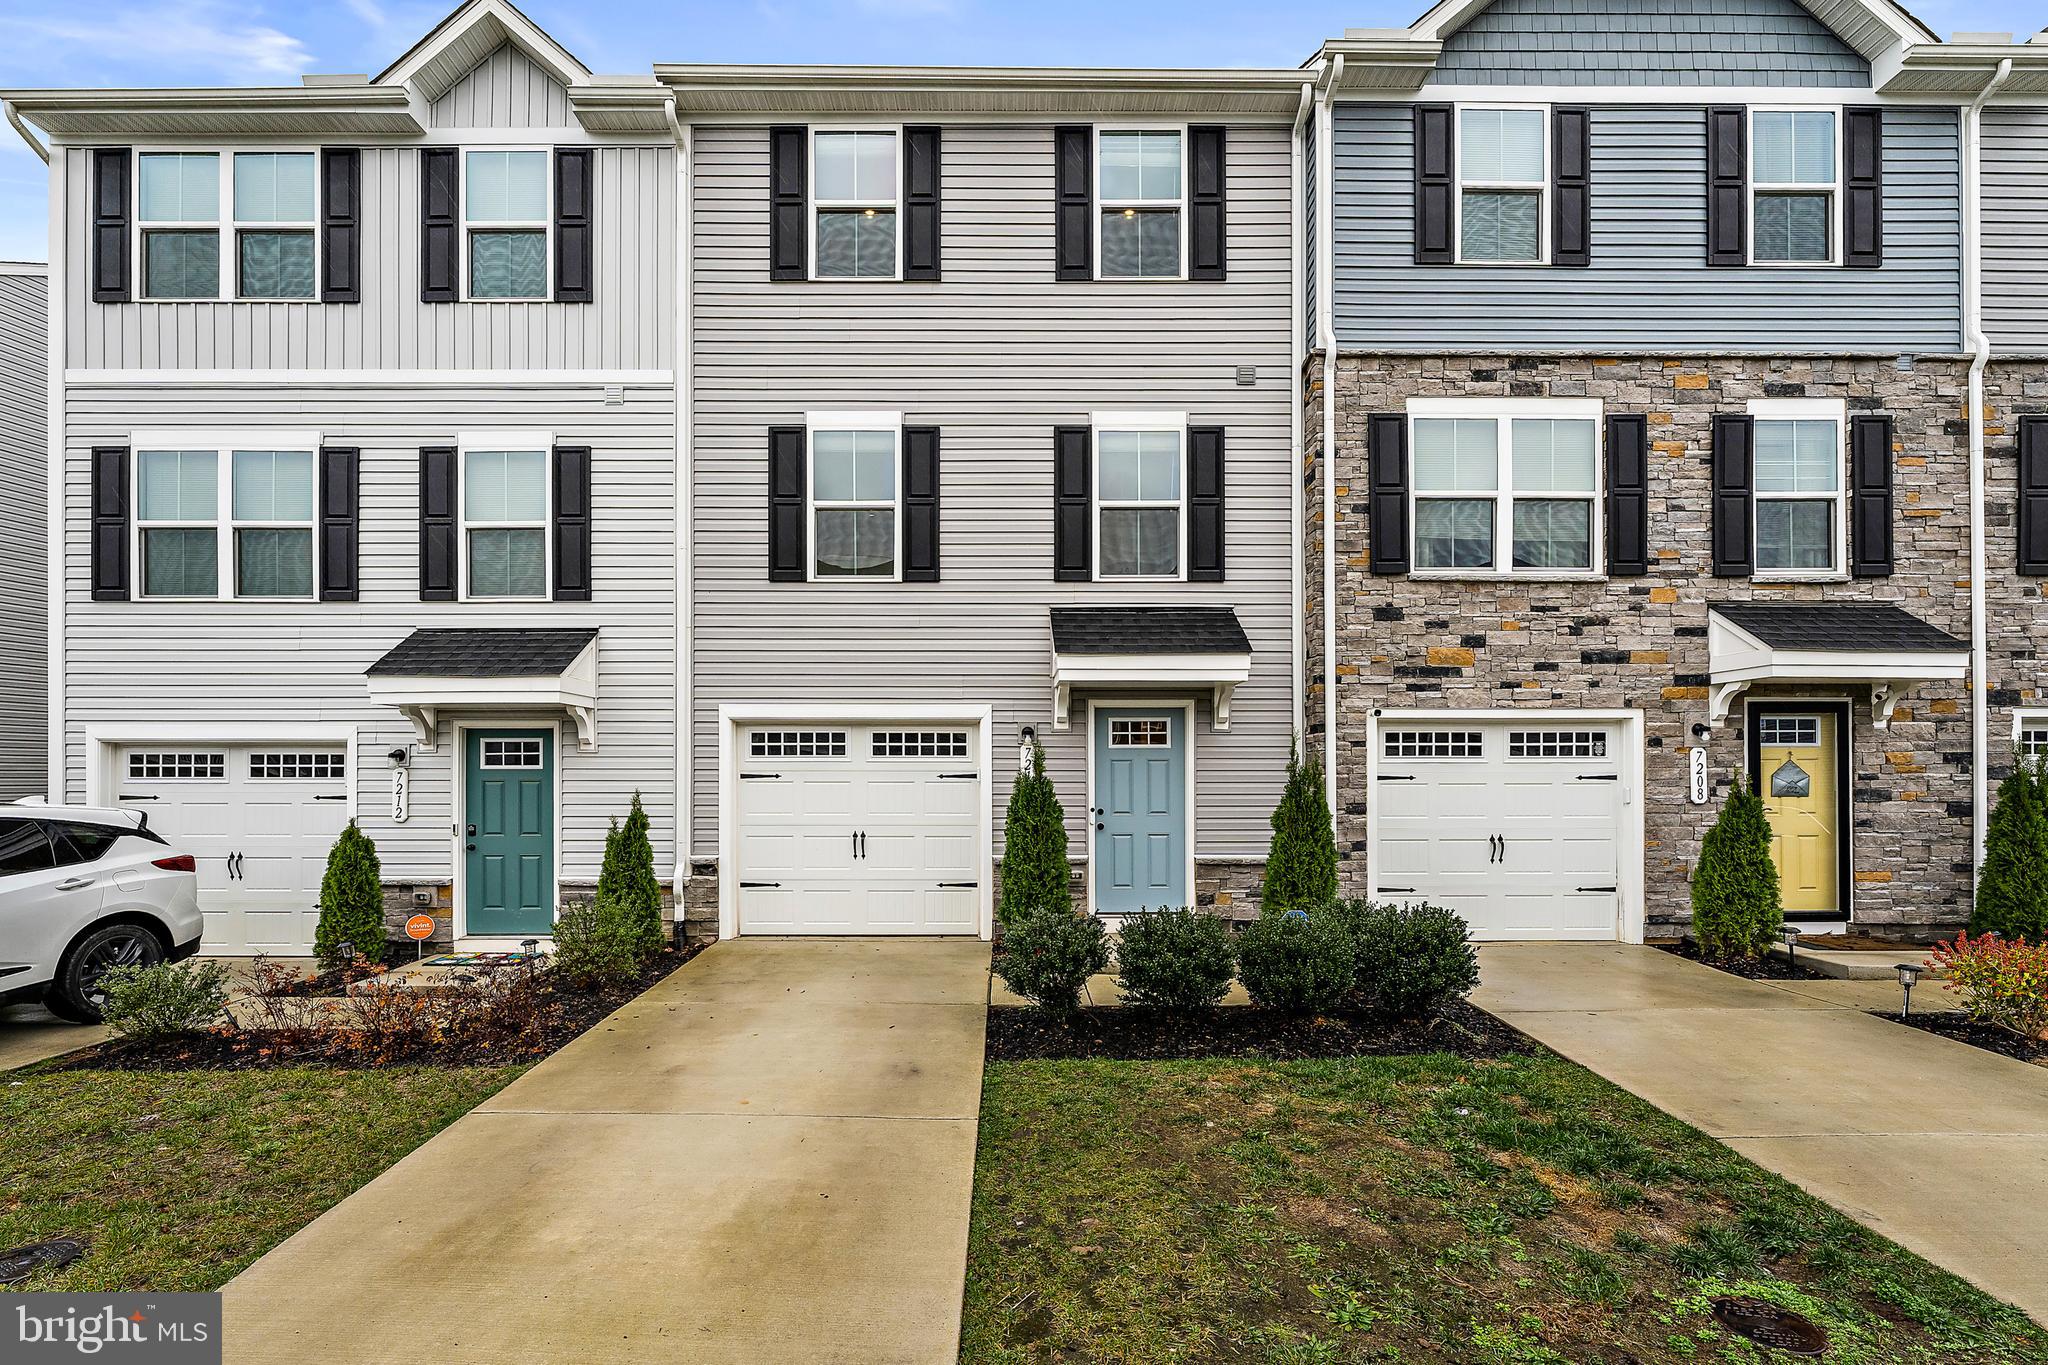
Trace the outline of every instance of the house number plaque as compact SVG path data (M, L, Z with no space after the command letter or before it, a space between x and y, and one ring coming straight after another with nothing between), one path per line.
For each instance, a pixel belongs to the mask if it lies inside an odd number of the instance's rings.
M403 823L407 820L409 812L409 769L405 767L393 767L391 771L391 819L397 823Z
M1689 750L1689 800L1696 805L1705 804L1709 798L1707 752L1703 746L1695 746Z

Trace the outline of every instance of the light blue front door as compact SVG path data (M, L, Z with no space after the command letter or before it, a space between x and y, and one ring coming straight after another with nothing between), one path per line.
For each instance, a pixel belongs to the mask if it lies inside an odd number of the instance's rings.
M1095 908L1098 913L1114 914L1188 905L1185 714L1178 709L1098 708L1095 712L1095 842L1092 857Z
M466 747L466 780L464 814L466 933L471 935L544 936L552 932L556 891L554 864L553 734L548 730L469 730Z

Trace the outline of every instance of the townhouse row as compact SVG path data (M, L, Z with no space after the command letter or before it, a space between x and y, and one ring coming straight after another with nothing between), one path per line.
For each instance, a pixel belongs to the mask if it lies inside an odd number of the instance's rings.
M502 0L469 0L385 72L278 89L6 92L50 164L48 762L53 794L139 808L198 854L212 948L302 950L327 844L350 817L378 842L393 920L423 910L469 946L546 935L557 903L594 883L608 821L641 795L679 922L690 934L990 934L1002 816L1021 751L1042 743L1068 815L1076 900L1105 916L1182 903L1253 914L1272 810L1293 744L1326 757L1347 892L1454 904L1484 937L1638 938L1684 921L1690 863L1729 783L1763 783L1790 910L1813 927L1903 931L1966 917L1987 779L2048 742L2032 673L2039 573L2048 572L2047 43L1937 39L1888 1L1660 0L1446 2L1405 31L1352 31L1289 71L657 66L645 77L598 76Z

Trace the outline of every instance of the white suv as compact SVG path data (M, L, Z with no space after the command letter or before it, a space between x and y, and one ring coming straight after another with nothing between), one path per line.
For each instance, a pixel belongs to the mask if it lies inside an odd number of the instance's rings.
M182 959L198 952L203 928L193 856L176 852L147 827L142 813L124 809L20 804L0 807L0 1005L36 998L61 1017L87 1023L101 1020L100 977L112 967Z

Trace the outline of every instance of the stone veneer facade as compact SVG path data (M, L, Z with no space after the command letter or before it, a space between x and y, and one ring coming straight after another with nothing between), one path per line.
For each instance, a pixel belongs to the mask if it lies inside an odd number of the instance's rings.
M2020 417L2048 415L2048 359L1992 363L1986 374L1986 608L1988 659L1988 777L1993 786L2012 770L2015 713L2025 710L2048 711L2048 688L2039 675L2039 660L2048 653L2048 602L2044 602L2044 578L2015 573L2017 550L2017 443Z
M1711 804L1689 804L1687 764L1695 725L1709 720L1707 609L1727 601L1890 601L1959 638L1968 639L1966 364L1950 357L1899 369L1893 359L1776 357L1660 358L1342 355L1338 364L1336 444L1336 596L1339 798L1336 828L1347 894L1366 887L1366 719L1374 708L1636 708L1644 714L1645 898L1649 933L1668 932L1689 917L1689 871L1720 800L1744 767L1741 705L1708 736ZM1401 410L1414 397L1595 398L1609 411L1649 415L1651 572L1645 577L1572 582L1421 579L1370 574L1365 490L1367 414ZM1744 413L1750 398L1844 399L1849 413L1888 412L1895 430L1895 574L1886 578L1795 585L1711 575L1709 430L1715 413ZM1905 696L1888 731L1873 729L1865 686L1812 687L1805 694L1851 700L1854 921L1872 932L1901 932L1966 919L1971 889L1968 688L1963 684L1926 684ZM1320 441L1322 375L1315 359L1306 373L1309 745L1322 748L1324 607ZM2008 654L2031 650L2048 628L2032 609L2008 629ZM1801 696L1796 688L1757 687L1751 699ZM2015 383L2048 394L2042 375ZM2038 584L2023 582L2027 601L2038 602Z

